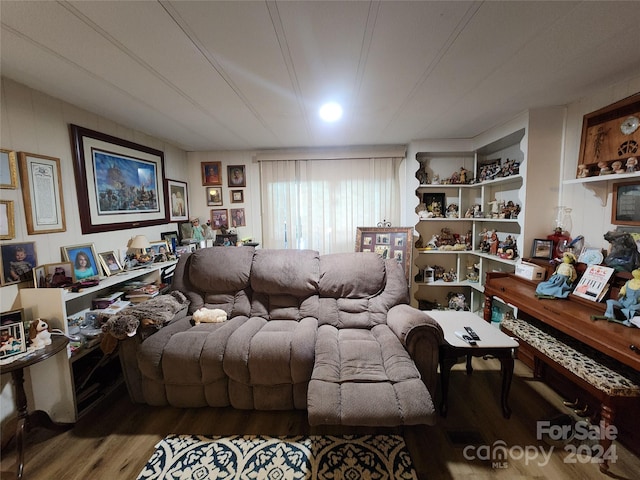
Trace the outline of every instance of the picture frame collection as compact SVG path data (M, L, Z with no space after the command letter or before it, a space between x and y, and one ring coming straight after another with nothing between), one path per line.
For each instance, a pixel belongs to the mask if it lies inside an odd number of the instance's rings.
M149 147L76 125L69 124L72 147L72 157L82 234L100 233L190 220L188 188L187 182L165 178L164 152ZM21 189L27 234L32 235L66 232L66 221L62 183L62 170L60 158L26 152L19 152L1 148L0 153L0 189ZM0 245L0 285L33 281L35 287L45 288L69 285L84 279L97 279L124 272L122 249L96 253L93 243L61 247L62 262L38 264L35 242L20 242ZM210 213L211 228L233 228L246 226L243 189L246 185L246 166L235 164L226 166L226 186L229 190L229 201L235 208L212 208ZM202 185L206 187L207 206L224 207L223 176L223 162L201 162ZM1 199L0 204L0 241L16 239L16 201ZM152 243L151 253L158 255L156 248L175 254L181 239L177 231L163 232L161 240ZM82 267L76 267L76 260L88 264Z
M213 207L224 207L223 192L223 175L222 162L213 161L211 162L201 162L202 185L206 187L205 193L207 205ZM245 209L236 205L234 208L211 208L209 222L212 229L226 229L246 226ZM244 204L244 190L238 187L246 187L246 165L227 165L227 180L226 185L229 189L229 198L231 204Z

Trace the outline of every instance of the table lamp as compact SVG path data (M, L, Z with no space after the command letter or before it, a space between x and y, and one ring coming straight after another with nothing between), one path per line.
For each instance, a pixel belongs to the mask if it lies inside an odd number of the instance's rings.
M131 239L129 243L128 248L135 251L135 258L139 261L143 263L149 260L144 258L149 256L147 254L147 249L151 246L146 236L142 235L137 235Z

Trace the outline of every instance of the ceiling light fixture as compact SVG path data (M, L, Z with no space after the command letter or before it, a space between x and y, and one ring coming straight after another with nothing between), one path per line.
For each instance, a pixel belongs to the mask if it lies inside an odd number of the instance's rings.
M321 106L319 111L319 115L321 119L327 122L333 122L337 121L342 117L343 111L342 106L335 102L330 102Z

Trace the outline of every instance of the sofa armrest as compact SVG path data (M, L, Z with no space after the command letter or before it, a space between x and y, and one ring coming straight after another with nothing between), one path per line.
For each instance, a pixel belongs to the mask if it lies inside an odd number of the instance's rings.
M174 334L191 328L191 316L186 316L186 307L161 329L149 331L144 337L139 331L134 337L128 338L119 342L118 351L123 375L130 398L135 403L146 403L144 399L142 388L142 374L138 360L139 353L144 344L145 354L156 357L159 364L164 346Z
M444 343L444 334L437 322L426 313L408 305L404 304L392 307L389 311L387 317L387 324L403 344L415 363L429 392L434 396L436 392L439 357L439 346Z

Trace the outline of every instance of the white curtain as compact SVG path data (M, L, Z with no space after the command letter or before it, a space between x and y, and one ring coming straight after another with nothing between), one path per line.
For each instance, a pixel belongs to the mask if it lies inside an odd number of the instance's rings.
M322 254L355 251L356 227L374 227L384 220L395 226L399 226L400 212L399 173L400 158L359 158L355 159L260 161L261 178L263 247L269 248L314 249Z

